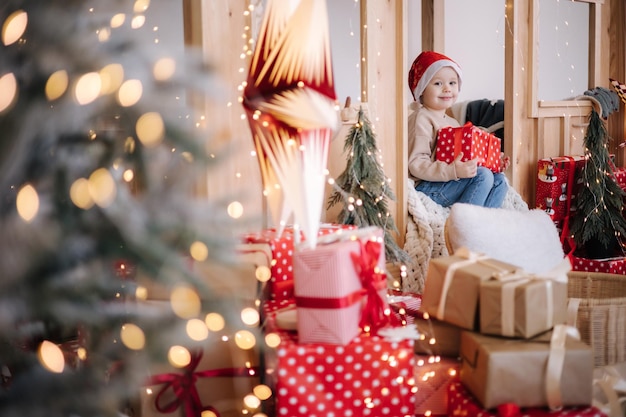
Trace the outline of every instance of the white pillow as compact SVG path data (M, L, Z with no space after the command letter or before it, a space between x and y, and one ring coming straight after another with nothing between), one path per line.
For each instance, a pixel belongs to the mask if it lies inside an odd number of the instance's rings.
M498 208L490 208L462 203L456 203L451 207L450 214L445 224L446 244L451 254L461 247L465 247L474 252L482 253L498 260L518 266L531 273L539 273L548 272L563 261L564 255L557 228L548 214L540 209L521 211Z

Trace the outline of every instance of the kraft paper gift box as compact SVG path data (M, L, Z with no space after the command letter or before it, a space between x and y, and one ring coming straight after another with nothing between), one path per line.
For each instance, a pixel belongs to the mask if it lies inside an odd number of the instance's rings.
M460 380L485 408L493 408L506 403L513 403L520 407L550 407L591 405L592 399L593 361L591 347L567 333L578 333L575 328L557 324L554 329L533 339L515 339L484 335L464 330L461 336L461 364Z
M452 163L459 154L463 152L463 161L478 158L478 165L487 167L492 171L497 173L501 171L500 159L501 153L501 142L498 137L479 128L472 125L470 121L460 127L448 127L439 129L436 147L436 159L448 163Z
M609 417L595 406L580 406L566 407L554 411L544 407L523 408L521 409L514 404L505 404L501 407L490 409L485 409L467 389L460 381L455 381L448 385L448 416L453 417L503 417L507 416L514 417Z
M460 368L460 360L451 358L445 358L428 355L416 355L415 362L416 362L414 374L417 388L415 395L415 415L428 417L441 416L447 416L448 402L448 386L453 382L458 380L458 375Z
M421 313L414 321L419 333L423 335L424 339L415 340L414 346L417 354L437 355L450 358L458 358L460 349L460 338L461 334L464 329L455 325L429 317L428 314Z
M478 308L480 283L489 279L495 274L518 271L517 267L479 254L473 253L464 248L460 248L454 255L430 259L422 300L422 310L428 313L432 317L456 325L465 329L472 330L478 329Z
M294 255L294 278L297 315L297 326L300 343L324 343L346 345L360 333L362 327L376 323L366 323L363 315L372 312L379 316L388 308L386 301L387 287L385 269L386 260L385 256L382 229L378 227L368 227L340 235L338 234L320 237L316 247L297 250ZM366 264L359 273L359 265L361 261Z
M556 324L564 324L567 320L568 273L571 269L570 260L566 258L555 269L544 274L531 275L522 271L514 274L495 275L492 279L480 283L480 307L479 311L480 321L480 332L484 334L523 338L530 338L551 329Z

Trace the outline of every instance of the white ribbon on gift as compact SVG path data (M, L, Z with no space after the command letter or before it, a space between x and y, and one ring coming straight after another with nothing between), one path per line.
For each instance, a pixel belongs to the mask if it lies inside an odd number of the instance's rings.
M577 328L563 324L557 324L553 330L550 343L550 349L546 371L546 391L547 403L550 409L555 410L561 409L563 405L561 393L561 388L560 383L566 351L565 347L565 343L568 336L580 340L580 334Z
M440 320L444 320L446 301L448 292L454 275L457 270L473 264L480 263L491 267L497 269L499 273L511 273L512 271L507 270L498 265L488 261L490 257L484 254L473 252L465 247L461 247L454 252L454 255L465 259L457 262L456 262L448 267L445 274L439 302L435 317Z
M493 278L502 282L501 312L501 327L503 336L515 336L515 330L514 326L515 322L514 300L516 288L529 282L536 280L545 280L547 284L546 294L547 298L545 321L546 330L554 326L553 318L554 316L553 289L552 282L558 282L567 283L568 278L567 274L571 269L571 264L568 258L564 258L560 263L548 272L541 274L530 274L522 270L507 274L496 274Z
M594 398L592 404L610 417L623 417L623 408L622 403L626 403L626 396L620 398L619 393L626 394L626 380L619 373L615 367L611 366L602 367L602 376L598 378L594 378L593 385L598 385L606 397L606 403L602 402L596 398Z

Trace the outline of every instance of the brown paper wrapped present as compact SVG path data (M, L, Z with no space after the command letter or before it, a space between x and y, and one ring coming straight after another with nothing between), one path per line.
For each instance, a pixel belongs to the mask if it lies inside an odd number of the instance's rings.
M561 264L546 274L536 275L521 273L510 275L497 276L480 284L480 332L484 334L497 335L512 337L529 338L549 330L556 324L565 324L567 320L567 274L571 267L569 261L566 257Z
M460 344L460 337L463 329L455 325L431 318L426 314L421 314L415 317L415 324L420 334L425 337L414 341L414 350L417 354L436 355L452 358L456 358L459 356Z
M518 270L516 266L489 258L483 255L473 253L464 248L460 248L451 256L435 258L430 261L422 301L422 310L429 313L433 317L469 330L478 330L478 307L480 283L489 279L496 274L512 273Z
M464 331L461 336L461 354L462 362L460 374L461 381L485 408L493 408L506 403L513 403L520 407L541 407L548 406L555 409L561 406L591 405L592 400L593 362L591 347L567 333L576 330L570 326L556 325L553 331L545 333L533 339L515 339L482 335L474 332Z

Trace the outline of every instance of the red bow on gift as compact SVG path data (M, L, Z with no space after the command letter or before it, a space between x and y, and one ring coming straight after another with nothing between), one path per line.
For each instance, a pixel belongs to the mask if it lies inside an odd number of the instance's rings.
M356 273L360 277L362 286L367 300L361 314L360 327L364 329L368 327L374 332L378 329L390 323L389 315L385 315L385 303L378 292L386 286L386 276L378 267L378 263L383 244L373 241L367 241L364 245L363 241L359 241L360 247L360 253L351 252L351 257L354 264Z
M191 361L184 369L184 373L171 373L155 375L148 379L147 385L159 385L164 384L155 397L155 408L161 413L172 413L181 407L184 407L183 415L186 417L201 417L202 411L211 411L218 417L220 416L218 410L211 406L203 406L196 385L197 378L224 376L251 376L256 372L256 368L229 368L215 369L196 372L195 370L200 362L202 355L202 351L197 351L191 355ZM162 405L164 396L171 388L174 398Z

